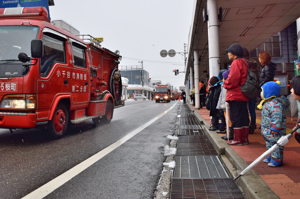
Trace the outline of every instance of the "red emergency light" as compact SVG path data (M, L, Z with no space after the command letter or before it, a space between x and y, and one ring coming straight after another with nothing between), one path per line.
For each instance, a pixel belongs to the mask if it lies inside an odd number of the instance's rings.
M0 17L18 16L22 15L23 16L39 16L48 18L48 12L46 8L44 7L16 7L12 8L1 8L0 11Z

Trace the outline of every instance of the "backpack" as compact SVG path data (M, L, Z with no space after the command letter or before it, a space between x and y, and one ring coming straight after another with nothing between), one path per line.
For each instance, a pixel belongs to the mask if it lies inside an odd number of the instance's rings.
M244 84L239 87L244 95L245 96L250 99L253 98L258 95L260 91L260 87L259 86L257 77L255 73L254 72L250 70L243 60L241 60L248 69L247 74L247 78Z

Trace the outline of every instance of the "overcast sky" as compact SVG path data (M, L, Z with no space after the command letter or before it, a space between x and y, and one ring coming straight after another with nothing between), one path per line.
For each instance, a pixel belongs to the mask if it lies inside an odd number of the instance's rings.
M95 37L103 37L104 39L102 46L112 51L119 50L123 58L120 64L122 66L133 66L140 65L139 61L143 61L144 69L149 72L150 78L163 81L162 83L170 83L177 88L184 85L184 72L175 77L173 70L175 69L184 70L184 59L182 55L177 53L175 57L169 57L161 58L160 51L164 49L167 50L173 49L177 52L184 52L184 43L188 43L189 37L189 33L192 21L194 0L84 0L74 0L70 1L62 0L55 0L55 6L50 6L50 10L51 20L64 20L75 28L80 31L80 34L89 34Z

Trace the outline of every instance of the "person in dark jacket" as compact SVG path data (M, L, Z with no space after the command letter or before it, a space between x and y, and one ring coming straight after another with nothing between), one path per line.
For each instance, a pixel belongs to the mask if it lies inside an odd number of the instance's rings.
M224 81L223 86L226 90L227 88L226 100L229 104L230 110L230 117L234 133L234 140L231 142L227 142L227 144L232 145L241 145L249 143L248 139L249 129L249 115L247 107L248 99L246 96L244 96L239 86L244 84L247 78L248 65L245 59L243 59L243 49L239 44L235 43L230 46L226 51L228 54L228 58L233 61L231 65L230 72L228 76L227 80Z
M201 108L206 105L205 104L206 91L204 83L204 81L201 81L202 84L200 88L199 87L200 91L199 89L200 97L200 108Z
M186 94L184 90L182 90L181 97L183 99L183 103L186 104Z
M255 129L256 129L256 113L255 111L256 97L254 97L250 99L249 98L248 105L251 121L250 119L249 131L249 134L253 134ZM249 57L249 51L245 48L243 48L243 57L246 61L248 65L250 70L255 73L255 74L257 78L257 82L259 85L259 76L258 71L259 73L259 67L257 61Z
M274 79L276 68L276 64L272 62L271 61L271 56L265 51L259 53L259 62L261 63L262 67L261 74L260 72L259 85L260 87L265 83L269 81L273 81Z
M210 115L212 118L212 124L209 130L213 131L217 130L219 132L223 132L224 134L225 128L225 122L224 113L223 116L223 126L221 123L219 126L219 117L221 121L222 119L222 115L220 115L220 111L224 112L223 111L216 108L221 90L222 83L217 77L213 76L212 78L211 76L210 82L211 86L209 90L209 93L207 105L206 105L208 110L210 110Z

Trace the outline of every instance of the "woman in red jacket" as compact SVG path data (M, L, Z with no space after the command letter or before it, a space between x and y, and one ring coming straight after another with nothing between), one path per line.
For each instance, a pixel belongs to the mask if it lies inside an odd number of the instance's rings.
M230 118L232 122L232 126L234 131L234 139L232 142L228 142L229 145L241 145L249 143L248 139L249 129L249 116L247 106L248 98L244 96L239 86L245 83L247 76L248 66L247 62L243 58L243 50L240 45L235 43L230 46L226 51L228 54L228 58L233 61L231 65L230 72L227 80L225 80L223 85L225 89L227 89L226 101L229 103L230 109Z

